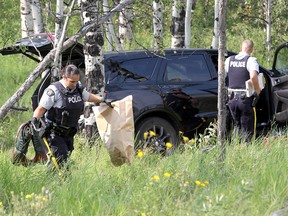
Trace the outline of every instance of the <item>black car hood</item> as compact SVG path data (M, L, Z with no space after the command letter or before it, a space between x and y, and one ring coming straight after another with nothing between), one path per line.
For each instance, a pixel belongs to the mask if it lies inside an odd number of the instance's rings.
M21 54L22 54L28 57L37 62L40 62L54 47L54 40L55 38L53 34L47 33L40 33L29 37L23 38L15 42L10 46L0 49L0 54L4 55ZM62 61L66 62L69 61L76 63L79 62L84 61L83 46L81 43L78 43L73 46L69 48L64 52L62 54Z

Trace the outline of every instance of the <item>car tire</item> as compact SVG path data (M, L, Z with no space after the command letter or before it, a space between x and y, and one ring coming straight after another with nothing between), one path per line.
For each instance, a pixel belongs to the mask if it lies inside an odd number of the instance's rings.
M149 152L158 153L165 155L170 154L174 151L178 144L178 137L179 137L177 132L170 122L162 118L156 117L148 117L138 122L135 128L136 140L135 149L137 150L142 149L149 150ZM172 146L165 146L168 142L172 144Z

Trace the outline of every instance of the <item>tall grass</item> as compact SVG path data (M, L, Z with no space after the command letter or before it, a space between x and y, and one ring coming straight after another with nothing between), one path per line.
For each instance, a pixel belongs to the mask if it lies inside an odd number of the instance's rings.
M209 151L203 151L190 144L185 144L185 150L174 154L168 157L161 157L157 155L146 154L141 158L136 156L131 166L126 165L119 167L112 166L106 150L101 144L90 148L79 136L76 143L76 149L71 158L70 169L65 178L47 171L46 167L42 165L27 168L12 165L9 160L9 152L2 152L0 156L1 165L0 172L0 180L2 211L9 215L18 214L26 215L30 214L39 215L145 215L268 215L275 210L280 209L285 202L288 193L287 164L287 153L286 136L280 136L264 146L263 138L249 146L241 144L227 146L227 156L224 163L219 163L219 155L218 148L213 148Z

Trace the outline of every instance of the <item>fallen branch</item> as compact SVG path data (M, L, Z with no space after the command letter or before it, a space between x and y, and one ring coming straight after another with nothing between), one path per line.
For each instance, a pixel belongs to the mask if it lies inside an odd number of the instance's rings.
M56 51L56 47L48 53L42 61L41 61L30 75L20 87L14 94L14 95L7 100L1 108L0 111L0 121L3 121L4 118L13 105L17 102L19 98L23 96L29 89L40 75L40 74L48 68L54 60ZM98 24L96 19L92 22L82 27L79 32L64 42L61 52L63 52L69 48L76 43L80 39L84 36L87 31L96 26L96 27L101 25L106 21L115 13L120 11L125 7L130 4L134 2L134 0L125 0L119 4L115 7L108 13L104 16L102 16L98 22Z

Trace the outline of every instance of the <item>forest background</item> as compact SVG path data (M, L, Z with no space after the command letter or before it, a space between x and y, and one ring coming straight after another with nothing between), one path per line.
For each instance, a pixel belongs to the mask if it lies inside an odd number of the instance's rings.
M38 166L26 168L12 165L10 158L16 131L19 125L31 118L32 110L27 112L11 111L0 126L0 149L1 153L0 184L0 215L21 215L25 214L42 215L162 215L269 215L273 212L285 209L288 191L287 187L286 168L287 160L286 133L282 133L278 136L261 138L248 148L234 143L227 147L227 157L224 166L217 163L218 149L212 147L209 152L187 144L184 152L177 152L171 157L163 158L153 155L145 155L141 157L136 157L132 167L125 166L118 168L112 166L106 151L98 144L90 150L82 136L76 137L76 149L72 159L74 163L71 167L72 175L63 181L56 175L48 174L44 166ZM228 1L227 16L227 50L238 52L242 39L251 38L255 44L255 51L253 55L257 57L260 64L271 69L272 62L267 51L265 12L263 8L263 1L235 1ZM1 73L0 82L1 87L0 104L4 103L19 87L35 67L35 63L22 56L0 56ZM190 47L210 48L212 41L214 22L214 1L210 0L197 1L192 13ZM153 47L154 40L153 35L151 6L153 1L136 1L133 5L133 41L124 49L140 49ZM0 33L0 48L8 45L21 38L21 26L18 0L0 1L1 14ZM272 5L271 48L272 54L276 47L288 40L287 29L288 29L286 1L274 0ZM170 31L172 12L172 1L164 1L163 20L163 40L165 49L171 47L171 35ZM74 35L81 26L80 12L71 17L67 33L68 37ZM17 104L21 107L31 107L30 97L37 84L35 84ZM47 22L46 29L53 32L56 18L52 15L45 18ZM116 22L118 18L117 14L112 18ZM107 51L107 43L103 44ZM268 142L268 147L262 144Z

